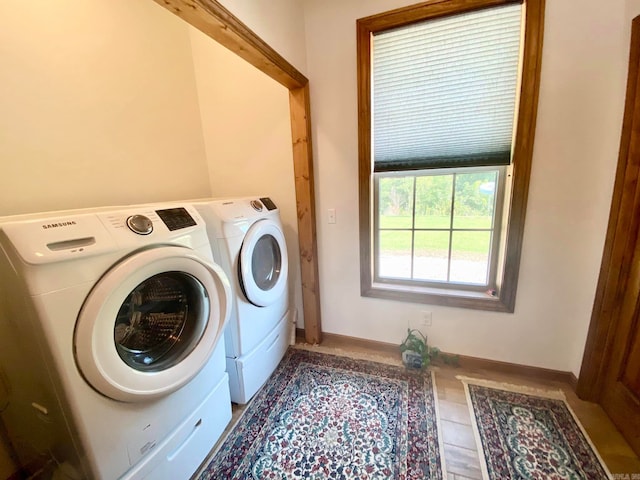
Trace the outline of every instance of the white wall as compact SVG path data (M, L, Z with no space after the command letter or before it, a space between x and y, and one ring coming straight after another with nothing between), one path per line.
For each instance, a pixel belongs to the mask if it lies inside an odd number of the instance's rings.
M0 161L0 215L112 204L149 202L206 195L210 192L187 25L151 0L63 0L54 2L1 2L0 7Z
M63 0L54 2L0 2L0 215L112 204L147 202L209 195L210 189L187 25L150 0ZM0 478L6 478L16 470L0 440Z
M303 327L302 297L298 234L288 90L240 58L197 30L191 28L191 39L207 158L212 196L220 197L269 196L279 208L288 250L291 305L298 311L298 326Z
M222 4L270 46L301 72L306 75L306 61L305 40L303 16L303 3L299 0L270 0L266 1L246 0L219 0Z
M623 7L596 0L584 0L577 9L572 2L547 2L538 124L516 309L514 315L389 301L361 297L359 291L357 114L355 19L412 3L405 0L304 0L308 75L310 79L315 162L323 329L327 332L388 342L400 342L410 318L417 318L422 310L433 311L433 325L429 330L430 341L444 350L466 355L562 370L579 371L599 269L616 164L623 105L628 44ZM326 209L336 208L338 221L333 225L326 224Z
M549 310L557 326L557 348L567 344L563 369L579 373L598 278L607 226L620 140L628 60L630 21L625 21L623 5L608 4L605 9L600 1L581 2L579 10L565 2L547 2L548 19L545 25L545 40L539 114L526 234L530 252L528 260L536 265L537 281L541 284L552 277ZM546 264L544 270L537 268L537 263L543 260Z
M636 16L640 15L640 0L626 0L626 11L625 16L629 23Z

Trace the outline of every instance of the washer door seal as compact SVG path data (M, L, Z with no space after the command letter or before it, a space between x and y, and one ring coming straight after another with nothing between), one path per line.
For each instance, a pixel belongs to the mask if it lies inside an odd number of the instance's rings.
M200 257L193 251L185 247L168 246L139 251L114 266L101 278L88 295L79 314L74 335L74 348L77 365L85 379L95 390L112 399L129 402L145 401L167 395L189 382L205 365L217 345L229 316L231 301L231 291L228 279L220 267Z

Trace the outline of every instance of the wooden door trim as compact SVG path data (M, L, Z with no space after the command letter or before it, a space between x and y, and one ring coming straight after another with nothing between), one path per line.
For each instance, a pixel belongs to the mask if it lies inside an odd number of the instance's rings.
M215 0L153 0L233 52L270 77L289 89L292 142L299 241L304 318L306 341L313 344L320 343L322 338L318 265L314 184L309 92L308 79L228 10Z
M620 312L622 296L629 278L631 261L633 256L640 222L635 213L640 211L640 186L638 179L640 172L640 146L638 141L632 142L633 132L640 139L640 88L638 84L640 80L640 15L633 20L624 116L618 161L609 220L599 278L581 369L576 391L580 398L593 401L599 401L604 387L604 377L612 358L612 346Z

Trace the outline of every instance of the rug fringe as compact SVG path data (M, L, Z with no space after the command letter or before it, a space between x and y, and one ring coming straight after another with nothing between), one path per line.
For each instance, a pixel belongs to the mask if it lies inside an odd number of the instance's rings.
M458 375L456 378L466 384L473 384L481 386L519 393L566 401L566 397L564 393L561 389L545 389L513 384L505 382L501 382Z

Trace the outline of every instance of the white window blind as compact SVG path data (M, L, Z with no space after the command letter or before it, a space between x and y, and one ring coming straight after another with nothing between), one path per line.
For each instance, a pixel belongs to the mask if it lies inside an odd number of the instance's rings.
M516 3L427 21L377 34L373 37L373 69L372 78L374 171L384 171L491 165L505 165L510 163L514 113L519 66L522 4Z

